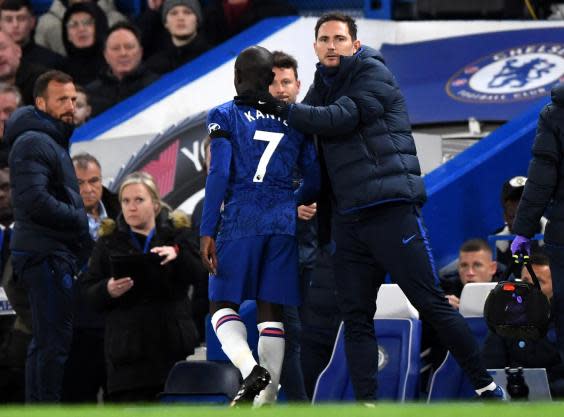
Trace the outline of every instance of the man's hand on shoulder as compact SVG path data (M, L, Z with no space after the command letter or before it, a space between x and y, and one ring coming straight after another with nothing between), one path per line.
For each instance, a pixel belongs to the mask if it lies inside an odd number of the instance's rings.
M276 99L269 93L265 92L261 93L237 96L234 98L235 104L240 105L250 106L264 113L269 114L286 119L289 111L289 105L283 101Z
M207 270L214 275L217 274L217 269L218 263L216 250L215 239L210 236L200 236L200 255L202 262Z

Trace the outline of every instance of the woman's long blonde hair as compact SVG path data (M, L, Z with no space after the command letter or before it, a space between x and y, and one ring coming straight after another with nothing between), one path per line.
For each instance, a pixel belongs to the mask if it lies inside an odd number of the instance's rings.
M120 203L121 203L123 190L128 186L134 184L141 184L146 188L150 195L153 203L157 205L156 215L158 215L163 207L172 210L168 204L161 200L160 193L157 185L152 175L148 173L140 171L136 171L126 176L119 188L119 192L118 194Z

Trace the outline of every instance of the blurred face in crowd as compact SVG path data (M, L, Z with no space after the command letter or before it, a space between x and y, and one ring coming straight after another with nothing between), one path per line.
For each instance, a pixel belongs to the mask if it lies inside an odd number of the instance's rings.
M90 14L83 12L78 12L73 14L69 19L66 26L69 42L77 48L87 48L93 46L95 42L95 20Z
M287 68L273 67L273 71L275 75L273 81L269 87L269 91L271 95L280 100L282 100L288 103L295 103L300 90L300 81L296 79L296 76L293 68Z
M35 18L31 11L26 7L23 7L16 11L12 10L2 10L0 17L0 26L2 31L6 33L17 43L23 46L29 41L36 22Z
M88 161L86 169L82 169L78 164L74 164L76 174L80 190L80 194L82 198L86 211L91 214L97 214L99 203L101 200L103 191L101 171L97 164Z
M18 106L18 97L14 93L10 92L0 93L0 138L3 137L5 123L13 112L15 111Z
M461 281L464 285L475 282L491 282L497 268L496 262L492 260L492 255L490 252L483 250L468 252L460 252L459 257L458 270Z
M9 168L0 169L0 222L6 221L11 221L12 214L11 201L11 193L9 172Z
M155 226L155 217L158 210L158 204L153 201L149 192L144 184L131 184L123 188L121 195L121 207L126 223L130 226L132 230L139 233L148 234Z
M533 270L539 281L541 291L549 300L552 299L553 294L552 281L551 273L549 265L532 264ZM533 284L533 281L529 272L527 268L523 268L521 276L522 280Z
M183 5L179 5L172 8L166 16L165 26L172 36L179 39L188 39L197 33L197 17L189 7Z
M77 92L77 99L75 103L74 124L77 126L84 124L88 119L91 115L92 109L88 102L88 98L84 92Z
M0 81L9 81L13 79L19 67L22 53L20 46L15 43L6 33L0 31Z
M119 80L136 69L140 64L142 56L142 49L136 37L131 31L124 29L118 29L110 34L106 42L106 46L104 52L104 56L113 73Z
M347 23L339 21L327 21L320 26L318 31L317 38L314 43L314 49L320 63L327 67L335 67L340 65L340 56L352 56L360 47L360 40L353 41L349 32Z
M55 119L60 120L68 124L73 124L74 120L73 119L77 95L74 83L61 83L54 80L50 81L43 97L37 97L35 101L36 107L40 110L48 114Z

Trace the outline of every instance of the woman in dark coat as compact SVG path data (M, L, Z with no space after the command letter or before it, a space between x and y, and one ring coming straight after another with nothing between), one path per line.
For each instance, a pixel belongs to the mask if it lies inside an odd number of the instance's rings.
M88 272L82 283L85 296L97 309L106 313L105 349L109 397L111 401L124 402L153 401L163 388L168 372L176 362L184 359L193 352L197 334L193 321L188 295L188 287L195 276L202 273L202 267L193 244L194 238L188 225L188 217L180 212L171 212L160 199L154 180L149 174L137 172L126 177L119 190L122 213L116 221L104 220L100 230L100 236L92 255ZM154 254L156 262L150 261L139 276L115 277L112 270L116 255L135 255Z
M94 80L105 65L103 54L104 41L108 31L108 22L104 13L96 3L92 2L75 3L68 7L63 17L62 26L62 34L63 42L67 55L64 61L64 71L71 75L77 84L84 86Z

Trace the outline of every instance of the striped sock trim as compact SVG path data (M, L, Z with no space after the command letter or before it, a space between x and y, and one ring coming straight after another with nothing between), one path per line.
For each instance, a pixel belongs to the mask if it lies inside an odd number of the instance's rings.
M283 329L272 327L267 327L260 332L260 336L277 337L282 338L286 337Z
M220 326L230 321L237 321L242 322L242 321L239 315L235 314L230 314L222 317L218 320L216 325L215 328L216 333Z

